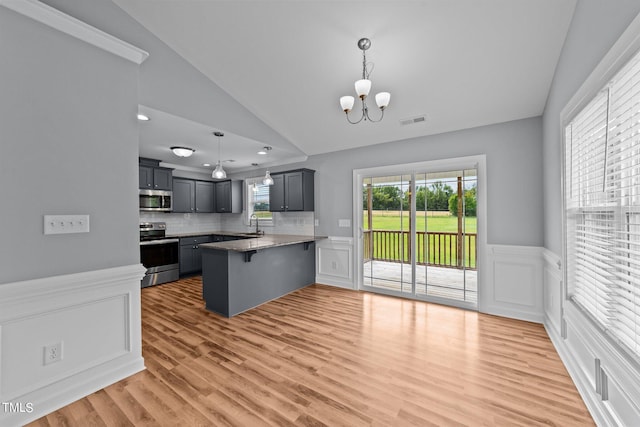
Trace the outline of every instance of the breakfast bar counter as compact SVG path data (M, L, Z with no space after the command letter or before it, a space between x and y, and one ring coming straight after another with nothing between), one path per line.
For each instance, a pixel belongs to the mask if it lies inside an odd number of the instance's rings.
M315 241L325 238L316 236L270 235L264 235L257 238L202 244L202 268L203 296L208 310L230 317L309 285L315 282Z

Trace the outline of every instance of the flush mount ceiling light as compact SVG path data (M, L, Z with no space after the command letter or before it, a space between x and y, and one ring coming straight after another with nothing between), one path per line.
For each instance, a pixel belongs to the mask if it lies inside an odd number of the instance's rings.
M172 147L170 148L175 155L179 157L190 157L195 151L196 150L186 147Z
M260 155L264 155L268 154L268 152L272 150L272 147L268 146L266 146L261 150L256 153Z
M137 119L141 121L150 121L150 117L144 114L138 113L137 115Z
M353 96L344 96L340 98L340 104L344 112L349 123L356 124L364 120L374 122L378 122L382 120L384 116L384 109L388 106L390 99L390 92L380 92L376 94L375 98L377 106L381 111L381 115L379 119L373 120L369 115L366 99L371 88L371 81L369 78L374 64L367 64L366 57L366 50L370 48L372 42L367 38L361 38L357 44L363 55L362 72L362 79L355 81L355 90L362 103L362 116L356 121L352 121L349 117L349 113L353 107L355 99ZM371 65L371 70L367 67Z
M212 133L217 137L218 137L218 160L216 164L216 166L212 174L212 178L217 179L225 179L227 175L223 168L222 169L220 158L220 145L221 143L220 138L224 136L224 133L216 131L216 132Z

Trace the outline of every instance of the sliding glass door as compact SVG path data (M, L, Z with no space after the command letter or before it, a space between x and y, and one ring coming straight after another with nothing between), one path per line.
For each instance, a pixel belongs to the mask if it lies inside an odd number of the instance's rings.
M371 291L474 308L477 306L477 170L473 168L440 171L415 171L396 174L363 176L360 196L362 213L362 288Z

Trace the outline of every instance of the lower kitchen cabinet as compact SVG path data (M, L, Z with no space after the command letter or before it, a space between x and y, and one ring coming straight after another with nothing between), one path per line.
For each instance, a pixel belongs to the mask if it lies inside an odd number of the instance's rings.
M200 273L202 269L202 255L199 245L203 243L208 243L213 241L211 236L199 236L197 237L192 237L180 238L179 261L179 269L180 275L184 275Z

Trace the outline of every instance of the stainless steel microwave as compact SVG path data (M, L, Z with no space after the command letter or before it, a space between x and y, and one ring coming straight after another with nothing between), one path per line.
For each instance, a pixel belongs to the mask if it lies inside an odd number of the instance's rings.
M139 189L139 207L140 211L153 211L168 212L172 211L172 191L158 190L153 190Z

